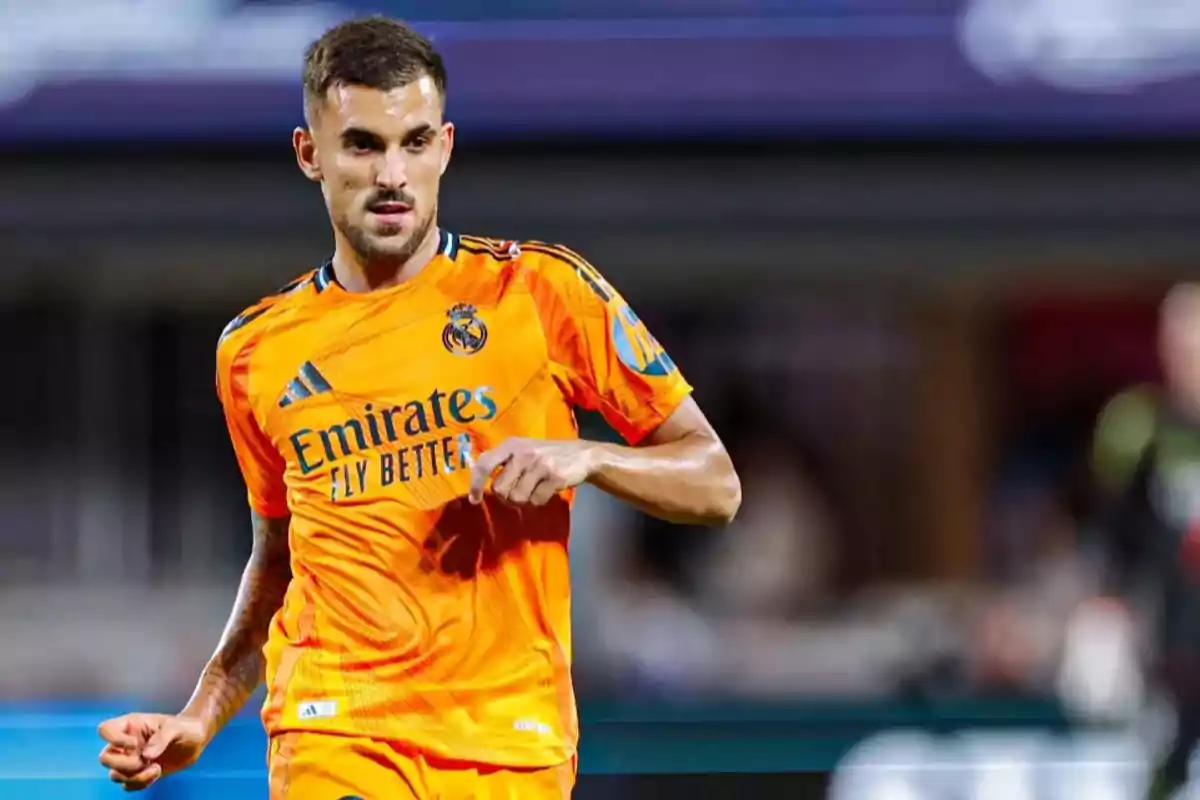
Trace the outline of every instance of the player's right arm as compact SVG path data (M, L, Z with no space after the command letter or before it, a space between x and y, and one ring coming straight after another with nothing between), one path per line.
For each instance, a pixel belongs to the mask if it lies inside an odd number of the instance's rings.
M287 540L289 519L266 517L253 513L254 545L240 584L232 612L216 650L203 671L197 686L185 708L177 715L135 713L109 720L100 726L100 734L107 743L99 759L110 771L110 778L130 790L143 789L161 777L191 765L222 727L243 707L262 681L264 669L263 649L272 617L281 605L291 576Z
M215 653L204 669L194 693L180 715L200 722L207 740L211 740L244 705L262 681L265 667L263 651L272 618L282 605L291 576L288 542L289 517L271 518L252 512L253 541L252 553L243 573L233 609ZM146 755L151 758L156 756L155 748L147 746Z
M282 605L291 577L288 537L290 524L282 458L257 420L248 392L250 359L258 337L233 324L218 346L217 387L233 446L246 486L252 514L253 548L241 580L234 607L218 645L185 708L176 715L130 714L107 721L100 726L100 736L107 742L100 759L114 781L131 790L143 789L164 775L189 766L227 722L243 707L262 681L265 667L263 650L273 616Z

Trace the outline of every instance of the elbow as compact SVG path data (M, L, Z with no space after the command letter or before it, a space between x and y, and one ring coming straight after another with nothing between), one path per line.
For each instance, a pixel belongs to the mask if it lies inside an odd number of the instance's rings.
M733 521L740 508L742 500L742 490L739 475L730 463L727 475L722 487L720 500L717 506L717 517L716 524L724 525Z
M740 480L729 456L722 451L721 456L722 464L715 470L716 474L702 518L702 524L717 526L725 525L733 521L740 507L742 499L742 490Z

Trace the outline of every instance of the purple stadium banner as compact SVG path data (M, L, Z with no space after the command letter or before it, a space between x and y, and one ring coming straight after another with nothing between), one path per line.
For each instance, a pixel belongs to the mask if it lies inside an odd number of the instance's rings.
M1016 136L1186 134L1200 131L1200 4L1174 0L1111 0L1069 3L1070 17L1056 0L817 0L807 4L742 0L699 3L707 13L684 15L685 2L621 0L610 5L581 3L579 8L659 9L652 18L472 19L469 6L451 3L463 19L417 22L443 49L451 73L450 110L467 140L575 135L631 138L850 135ZM129 0L81 0L75 15L34 3L0 6L0 142L131 140L283 140L299 116L298 68L304 45L337 19L366 9L404 11L404 3L319 4L190 0L154 4ZM511 6L530 15L554 4L525 0Z

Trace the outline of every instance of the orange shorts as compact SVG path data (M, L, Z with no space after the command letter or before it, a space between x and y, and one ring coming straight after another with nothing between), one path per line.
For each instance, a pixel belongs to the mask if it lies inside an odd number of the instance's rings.
M289 732L272 736L269 754L269 800L527 800L569 800L575 779L575 761L548 768L509 768L430 758L388 742L366 738L303 732Z

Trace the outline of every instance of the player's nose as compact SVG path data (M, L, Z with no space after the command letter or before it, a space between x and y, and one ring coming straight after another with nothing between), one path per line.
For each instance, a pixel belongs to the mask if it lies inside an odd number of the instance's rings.
M403 154L396 149L390 149L382 155L376 177L376 183L379 188L395 189L404 187L407 183L407 166Z

